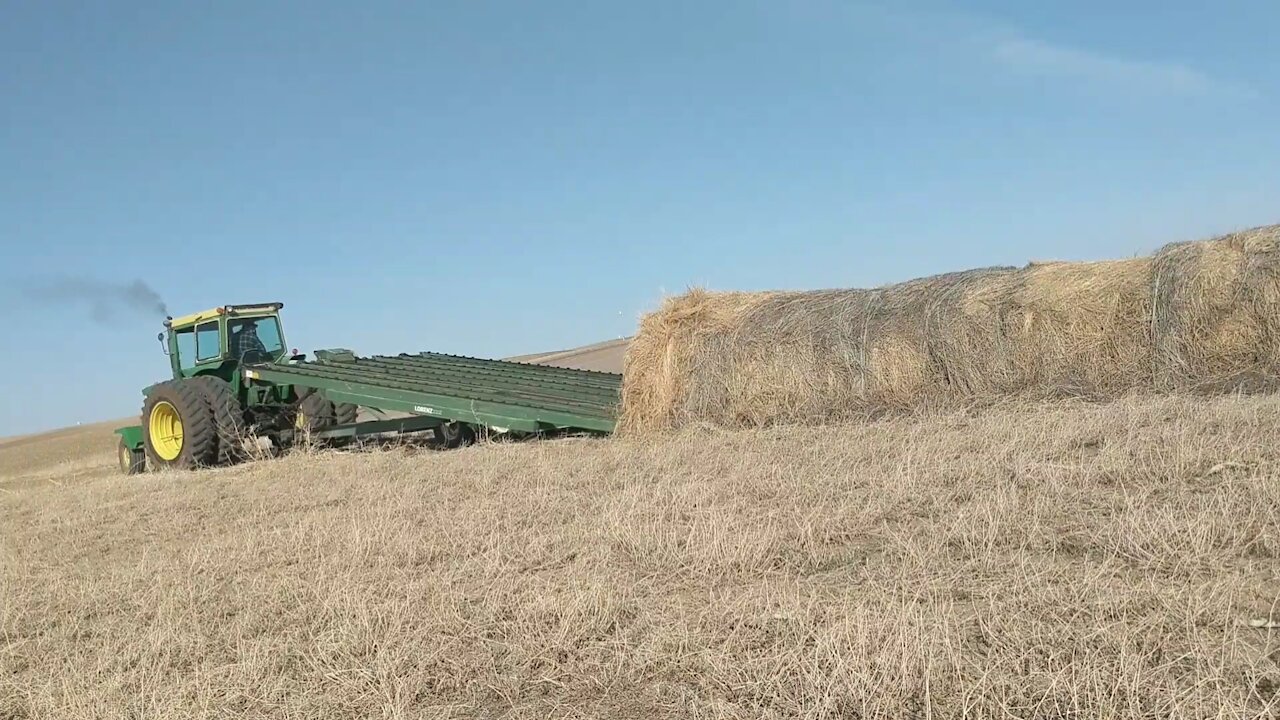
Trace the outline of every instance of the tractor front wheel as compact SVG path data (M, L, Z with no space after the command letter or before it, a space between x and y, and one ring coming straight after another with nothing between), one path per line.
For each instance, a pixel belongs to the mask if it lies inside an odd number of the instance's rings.
M121 437L118 448L118 457L121 471L125 474L130 475L141 473L145 471L146 461L144 450L141 448L131 448Z
M191 469L215 463L217 458L217 431L213 412L199 384L186 380L180 380L160 384L153 390L144 403L142 417L145 455L150 466L158 468Z

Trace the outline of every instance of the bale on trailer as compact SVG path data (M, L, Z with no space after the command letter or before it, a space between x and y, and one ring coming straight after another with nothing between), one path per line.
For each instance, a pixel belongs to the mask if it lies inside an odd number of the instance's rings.
M871 417L888 411L959 404L1005 396L1046 397L1072 395L1107 397L1143 389L1201 388L1243 375L1275 377L1280 366L1274 331L1280 315L1280 226L1271 226L1211 240L1167 246L1151 257L1083 263L1053 262L946 273L879 288L796 292L714 293L698 290L667 300L659 310L645 317L626 357L620 430L635 432L673 428L695 421L731 426L821 422Z

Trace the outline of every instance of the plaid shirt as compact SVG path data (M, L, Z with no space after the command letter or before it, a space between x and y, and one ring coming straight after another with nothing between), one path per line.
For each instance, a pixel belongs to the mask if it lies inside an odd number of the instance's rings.
M232 356L236 358L241 358L247 353L251 352L266 353L265 347L256 334L256 329L251 325L247 325L239 332L233 335L231 339L231 348Z

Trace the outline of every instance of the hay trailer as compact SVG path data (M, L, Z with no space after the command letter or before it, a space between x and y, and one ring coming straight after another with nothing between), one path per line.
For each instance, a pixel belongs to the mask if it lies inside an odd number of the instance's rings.
M570 433L607 434L614 430L621 383L621 375L424 352L391 356L360 357L345 349L317 350L313 359L286 349L278 303L223 306L166 321L158 338L170 362L172 378L145 388L140 424L118 428L120 468L127 474L162 468L190 469L234 463L258 452L276 452L303 439L339 445L357 438L405 436L442 449L468 444L481 432L525 437Z

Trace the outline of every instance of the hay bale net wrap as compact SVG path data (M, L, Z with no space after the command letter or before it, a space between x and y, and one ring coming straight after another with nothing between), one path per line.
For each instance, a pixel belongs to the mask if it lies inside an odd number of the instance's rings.
M1032 263L1024 267L992 267L938 275L872 289L715 293L697 289L668 300L644 318L625 359L621 433L672 429L695 422L743 428L778 423L812 424L872 417L887 412L958 405L1001 397L1113 396L1146 389L1171 390L1229 386L1232 379L1247 377L1272 381L1280 375L1280 226L1266 226L1210 240L1167 245L1152 256L1110 261Z

